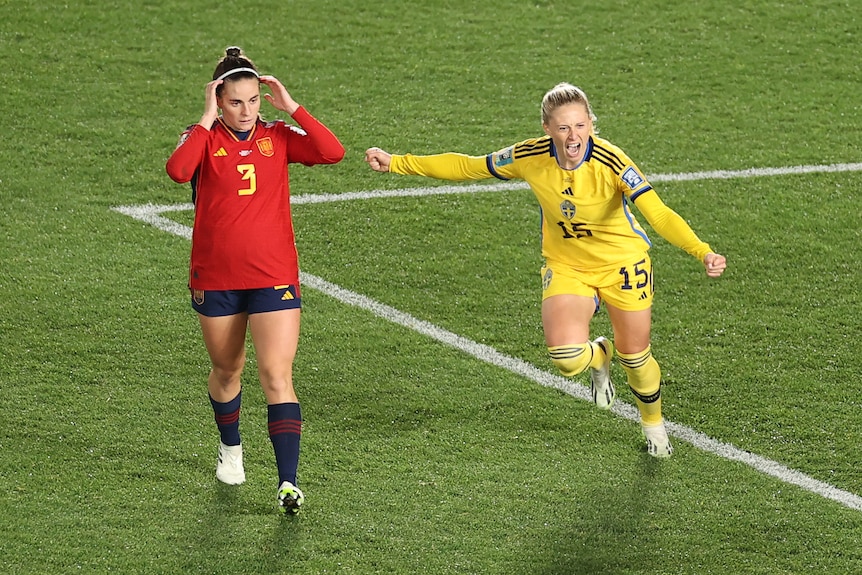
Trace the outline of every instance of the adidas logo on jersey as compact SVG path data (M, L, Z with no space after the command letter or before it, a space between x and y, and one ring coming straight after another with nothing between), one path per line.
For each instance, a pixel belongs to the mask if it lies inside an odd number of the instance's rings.
M222 147L221 147L212 155L215 157L224 157L228 155L227 151Z

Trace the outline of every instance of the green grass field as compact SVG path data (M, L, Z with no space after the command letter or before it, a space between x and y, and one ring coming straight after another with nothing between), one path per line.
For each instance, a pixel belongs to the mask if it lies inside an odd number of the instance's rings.
M859 471L860 237L858 206L862 109L858 95L858 48L862 11L846 0L715 2L450 2L259 1L231 4L73 0L64 4L0 1L2 157L0 180L0 572L20 574L112 573L595 574L856 574L862 572L862 475ZM179 206L189 201L189 188L171 183L163 167L183 128L201 117L206 83L226 45L238 44L342 139L348 154L340 165L290 171L303 273L303 329L295 375L305 420L299 478L307 500L300 515L287 519L275 511L275 470L253 353L246 370L242 428L248 481L240 487L221 486L214 477L217 436L205 388L208 363L186 288L188 239L117 211L118 206ZM432 195L439 182L373 173L363 162L364 149L375 144L393 152L485 154L540 132L539 101L559 81L575 82L590 94L601 134L633 156L667 202L731 263L720 281L708 281L699 264L652 233L657 279L653 348L663 370L665 414L676 433L674 458L657 462L646 455L618 365L619 409L605 413L583 400L585 377L561 384L547 356L540 325L538 209L524 188ZM674 174L780 168L758 176L675 179ZM316 202L309 197L367 191L369 198ZM192 224L189 210L163 212L178 228ZM609 332L604 312L594 321L595 335ZM378 192L423 187L419 196Z

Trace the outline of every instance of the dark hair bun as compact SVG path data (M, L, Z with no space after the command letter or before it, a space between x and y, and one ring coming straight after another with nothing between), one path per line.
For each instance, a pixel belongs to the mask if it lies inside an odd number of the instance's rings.
M225 52L227 56L232 57L240 57L242 53L242 51L240 47L235 46L231 46L227 48Z

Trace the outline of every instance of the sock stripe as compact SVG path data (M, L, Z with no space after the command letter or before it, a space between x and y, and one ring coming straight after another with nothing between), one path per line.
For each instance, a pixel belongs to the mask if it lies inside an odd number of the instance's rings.
M560 346L549 348L549 354L552 359L568 359L577 358L584 354L588 349L579 344L578 346Z
M226 402L217 402L210 394L209 398L214 412L214 420L217 426L222 443L232 446L241 444L241 438L239 432L239 428L242 392L240 391L233 400Z
M301 434L301 430L302 422L298 420L288 420L278 420L269 422L268 427L270 436L287 433Z
M642 394L638 392L630 386L629 387L634 396L642 402L646 404L654 403L660 399L661 395L661 387L653 393L648 395Z
M225 414L221 414L215 413L215 420L218 425L229 425L237 423L239 419L240 415L240 410L238 409L230 413Z
M648 349L640 355L632 355L617 353L620 364L624 367L635 369L642 367L647 364L652 356L651 350Z

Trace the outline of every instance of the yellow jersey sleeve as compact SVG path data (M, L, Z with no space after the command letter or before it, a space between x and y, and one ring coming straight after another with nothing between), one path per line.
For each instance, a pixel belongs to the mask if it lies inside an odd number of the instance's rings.
M470 156L463 154L450 152L441 154L422 156L418 156L410 154L391 156L390 172L403 175L415 175L454 181L474 180L491 178L492 174L488 169L486 156Z
M419 156L408 154L391 156L390 172L403 175L414 175L452 181L476 180L494 178L502 180L521 179L528 183L542 210L542 254L545 258L585 271L610 269L648 250L652 243L630 209L633 204L656 231L670 243L702 261L706 254L712 251L709 245L701 241L685 221L662 201L636 165L620 148L601 138L591 137L584 159L575 169L560 168L552 138L544 136L525 140L483 156L472 156L454 152Z
M653 189L637 197L635 204L638 209L645 217L651 226L663 237L672 244L688 253L700 261L712 250L708 244L700 240L685 220L663 202Z

